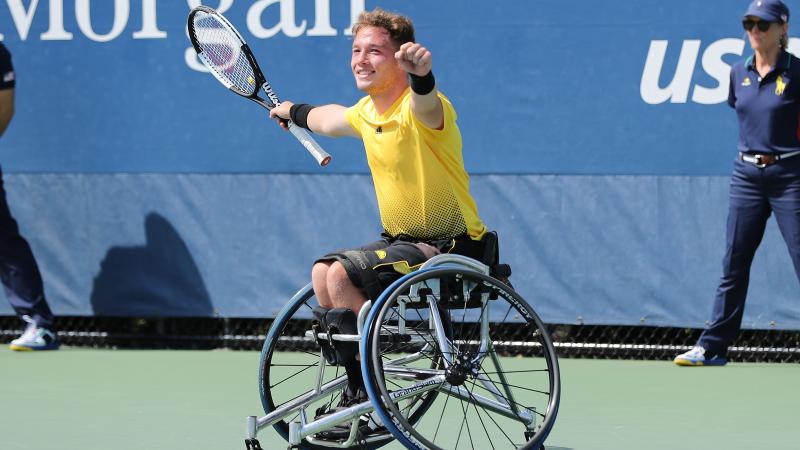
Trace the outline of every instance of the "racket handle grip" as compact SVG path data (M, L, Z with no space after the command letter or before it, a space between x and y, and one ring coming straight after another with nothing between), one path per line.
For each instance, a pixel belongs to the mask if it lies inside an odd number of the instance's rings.
M322 148L305 129L296 125L292 121L287 121L289 130L311 154L316 159L320 166L325 166L331 161L331 156L324 150Z

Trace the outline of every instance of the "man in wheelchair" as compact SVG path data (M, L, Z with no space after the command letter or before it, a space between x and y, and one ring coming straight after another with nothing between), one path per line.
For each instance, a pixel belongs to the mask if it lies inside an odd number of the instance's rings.
M453 253L471 257L492 266L496 264L497 235L488 233L469 190L469 177L463 164L461 135L456 122L456 113L451 102L437 89L432 70L432 54L426 48L415 42L414 29L410 18L376 8L360 15L354 26L351 65L357 88L367 94L355 106L328 105L317 107L286 102L272 110L271 116L284 118L322 135L356 137L363 141L376 192L382 225L385 231L379 240L357 248L340 250L326 255L316 261L312 270L312 285L320 306L313 312L321 331L333 330L345 334L357 334L356 316L367 299L375 300L384 289L399 277L412 271L437 254ZM367 400L358 363L358 343L337 341L323 350L329 363L344 366L349 379L338 406L345 407ZM318 411L319 416L331 411Z

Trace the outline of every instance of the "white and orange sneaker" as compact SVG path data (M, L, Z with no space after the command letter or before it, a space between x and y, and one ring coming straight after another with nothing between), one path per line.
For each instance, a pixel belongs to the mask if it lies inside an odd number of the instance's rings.
M690 350L675 357L674 362L676 365L683 366L721 366L727 364L726 356L707 353L707 350L701 346L695 346Z
M27 323L27 327L21 336L11 342L9 346L11 350L19 351L57 350L60 346L60 342L56 333L48 329L39 327L31 317L25 315L21 318Z

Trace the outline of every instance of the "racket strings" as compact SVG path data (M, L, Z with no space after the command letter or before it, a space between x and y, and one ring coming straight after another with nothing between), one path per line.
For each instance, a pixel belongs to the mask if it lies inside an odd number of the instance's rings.
M252 95L257 89L255 75L250 63L245 54L241 49L242 43L239 38L214 16L197 14L195 17L194 28L196 40L202 50L199 55L214 72L230 86L234 87L246 95Z

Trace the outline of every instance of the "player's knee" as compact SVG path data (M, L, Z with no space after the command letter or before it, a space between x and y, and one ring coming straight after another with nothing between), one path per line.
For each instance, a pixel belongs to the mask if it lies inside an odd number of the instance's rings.
M311 273L312 282L316 285L319 281L325 283L327 280L327 274L332 263L328 262L318 262L313 265Z
M316 263L312 268L311 274L313 290L320 306L327 308L333 308L334 305L328 292L327 281L327 274L330 264L326 262L319 263Z
M343 264L337 261L332 264L331 265L327 272L327 283L330 288L332 286L338 289L343 289L352 285L348 274Z

